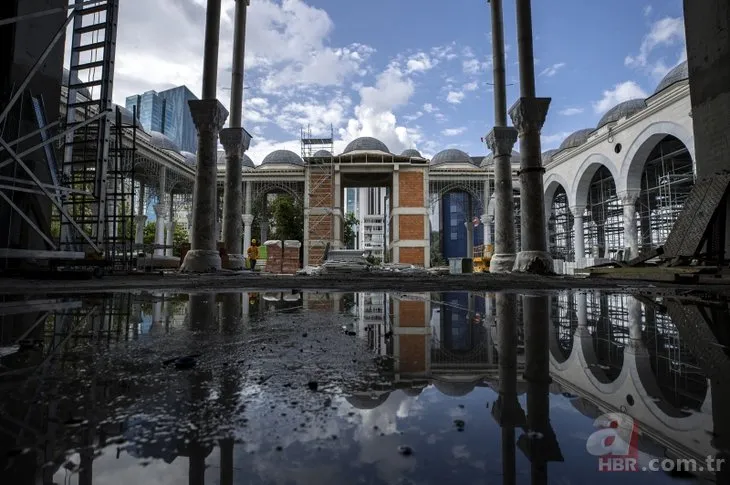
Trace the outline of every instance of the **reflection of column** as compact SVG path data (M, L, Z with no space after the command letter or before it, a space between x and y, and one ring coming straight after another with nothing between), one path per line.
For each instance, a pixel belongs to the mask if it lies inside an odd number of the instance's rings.
M217 308L216 301L217 295L214 293L204 293L200 294L190 294L188 304L188 329L194 331L199 330L204 330L217 329Z
M576 268L580 268L584 267L585 257L584 225L583 217L585 210L585 206L574 206L570 208L570 210L573 216L574 222L573 228L574 236L574 244L575 254L574 259L576 264Z
M541 274L553 272L553 261L547 251L543 181L543 173L540 134L549 108L550 98L537 98L535 86L531 0L517 0L516 7L519 69L520 77L520 98L510 110L510 116L519 133L521 162L520 171L521 249L515 260L515 270Z
M624 248L629 250L629 258L636 258L639 254L638 233L636 215L636 202L638 198L638 193L632 192L628 192L621 194L621 200L623 207L624 241Z
M164 203L164 193L160 193L160 202L154 206L155 216L156 214L155 233L155 239L154 244L157 246L164 246L165 242L165 230L167 207ZM156 247L154 250L154 256L164 256L164 249L161 247Z
M221 296L221 311L222 315L221 322L221 330L225 333L230 333L235 331L240 325L243 312L241 295L238 293L226 293Z
M523 299L523 320L525 340L525 379L527 383L527 429L532 433L520 436L518 445L531 462L531 483L544 485L548 482L547 465L550 461L564 461L550 421L549 388L551 381L549 373L549 297L526 295Z
M576 308L578 329L582 329L587 331L587 297L586 293L575 293Z
M642 344L642 304L636 298L627 296L629 329L630 338L632 347L639 348Z

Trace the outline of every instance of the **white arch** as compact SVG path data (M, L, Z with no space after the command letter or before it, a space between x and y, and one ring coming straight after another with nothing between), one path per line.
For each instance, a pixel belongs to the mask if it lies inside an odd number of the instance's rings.
M592 178L600 166L605 166L610 172L616 185L617 192L624 188L619 183L619 175L620 173L613 160L602 154L593 153L584 160L579 167L572 183L570 192L568 194L569 203L571 207L578 205L585 206L587 203L589 189Z
M619 180L622 187L630 191L640 191L641 177L644 166L650 153L663 138L668 135L674 136L682 142L688 150L693 161L696 164L693 132L675 122L667 121L661 121L650 124L636 137L626 153L622 162Z
M551 211L552 201L557 190L558 186L562 186L568 196L570 201L570 194L572 191L570 186L564 178L559 173L554 172L544 178L544 191L545 211L548 216L548 218Z

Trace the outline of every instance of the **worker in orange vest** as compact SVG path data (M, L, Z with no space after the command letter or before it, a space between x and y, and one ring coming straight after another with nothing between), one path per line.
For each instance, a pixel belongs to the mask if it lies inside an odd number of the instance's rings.
M259 256L259 246L256 239L252 239L251 244L247 251L247 255L250 263L250 270L253 271L255 270L256 263Z

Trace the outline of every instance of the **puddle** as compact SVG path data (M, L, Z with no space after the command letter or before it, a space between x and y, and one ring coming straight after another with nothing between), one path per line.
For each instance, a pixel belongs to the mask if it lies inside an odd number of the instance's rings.
M728 304L709 297L680 300L597 292L560 292L538 295L467 293L348 293L283 291L190 294L132 293L28 299L20 295L0 300L0 471L3 483L113 484L466 483L616 483L700 483L700 479L723 482L722 467L711 461L728 442L730 431L718 414L730 404L727 393L715 392L730 375L726 334ZM599 431L601 418L609 413L620 431ZM629 462L635 460L639 473L607 473ZM663 461L665 457L695 460L693 469L685 462ZM668 473L672 463L692 473ZM596 444L615 458L596 456ZM596 441L596 431L614 439ZM630 445L622 448L622 435Z

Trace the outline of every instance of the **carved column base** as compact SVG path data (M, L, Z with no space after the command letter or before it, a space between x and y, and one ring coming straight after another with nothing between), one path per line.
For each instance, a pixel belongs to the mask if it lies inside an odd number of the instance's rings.
M236 271L245 269L245 263L246 257L242 254L227 254L227 261L223 265L223 269L234 270Z
M208 273L220 271L222 267L220 255L218 251L212 250L189 250L186 254L185 258L180 268L180 272L195 273Z
M517 256L514 263L513 272L532 273L532 274L549 275L554 274L553 259L547 252L541 251L521 251Z
M490 261L490 273L511 273L515 264L516 256L515 254L494 254Z

